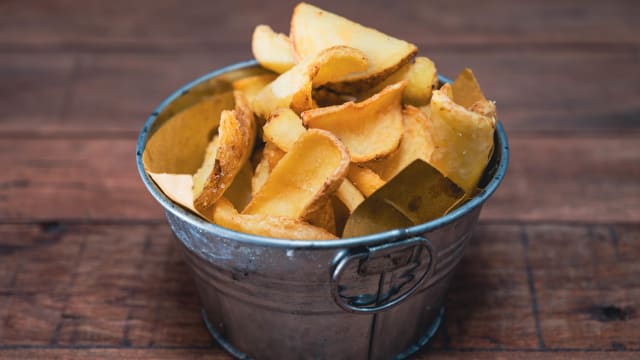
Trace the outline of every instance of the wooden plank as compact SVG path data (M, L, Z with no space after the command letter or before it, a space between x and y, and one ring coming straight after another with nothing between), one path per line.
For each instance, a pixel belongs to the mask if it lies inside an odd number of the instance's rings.
M215 349L20 349L0 350L0 359L9 359L13 360L26 359L77 359L98 360L143 359L173 360L192 359L230 360L234 358L217 348ZM413 359L458 359L499 360L508 359L525 360L556 359L561 360L571 358L576 358L589 360L628 359L637 359L639 353L627 351L536 351L531 352L515 351L429 351L420 353Z
M608 223L613 222L636 222L640 217L640 198L638 184L640 177L640 142L637 135L577 136L524 136L515 134L510 137L512 157L506 179L484 208L482 216L483 220L516 221L568 221ZM161 206L155 202L144 187L137 173L134 160L135 141L127 139L100 139L88 140L72 138L30 138L22 139L3 138L0 142L0 167L11 170L0 173L0 221L97 220L163 220Z
M214 50L167 53L106 53L74 55L66 53L45 56L46 62L35 61L32 53L14 53L0 60L0 110L3 120L0 124L0 132L20 131L26 134L34 133L79 132L99 135L111 132L136 134L148 116L161 101L178 88L199 76L226 65L251 58L248 37L240 48L221 46ZM463 67L472 67L489 97L497 100L499 118L503 121L509 131L577 131L640 130L640 79L637 74L638 59L634 51L597 52L568 50L545 52L530 50L501 50L481 49L465 51L442 50L425 48L423 52L434 59L441 73L454 77Z
M640 328L640 319L637 315L640 310L640 265L637 260L640 255L640 224L618 227L595 226L585 227L574 227L558 225L547 225L528 227L527 231L532 268L532 275L535 280L541 328L546 346L553 348L563 347L587 349L619 349L640 350L640 337L636 330Z
M162 49L199 48L225 43L245 44L256 24L263 23L269 24L280 31L288 32L289 20L295 1L284 1L265 6L261 3L248 1L236 1L224 5L204 0L184 2L175 0L153 1L113 1L106 3L98 0L86 1L80 6L70 0L57 0L27 5L19 1L3 2L0 14L0 46L9 47L78 48L147 48ZM639 44L640 24L635 20L640 17L640 11L633 0L595 1L512 2L505 0L495 0L479 3L472 0L459 1L453 4L445 0L432 1L426 4L420 1L393 3L386 1L361 1L348 2L334 0L322 3L325 8L396 36L431 47L440 45L465 44L481 45L504 44L518 45L527 44Z

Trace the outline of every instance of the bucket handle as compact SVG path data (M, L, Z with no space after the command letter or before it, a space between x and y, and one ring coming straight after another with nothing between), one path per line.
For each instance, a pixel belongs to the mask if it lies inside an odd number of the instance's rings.
M330 280L332 296L337 305L346 311L356 313L376 313L389 309L405 300L415 292L434 271L436 262L436 253L431 242L420 235L406 240L370 247L356 251L341 251L334 259ZM347 296L342 293L347 288L341 284L345 271L353 262L357 262L357 273L362 276L379 275L378 289L371 294L363 294ZM385 282L385 275L390 272L399 270L404 271L398 279L404 279L404 282L384 292ZM413 282L415 282L401 294L402 288ZM412 281L417 277L417 281Z

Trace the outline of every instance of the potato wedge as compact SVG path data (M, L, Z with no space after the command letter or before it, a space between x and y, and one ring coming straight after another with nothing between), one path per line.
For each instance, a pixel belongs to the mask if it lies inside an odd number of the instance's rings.
M193 175L193 194L199 194L203 191L208 179L214 168L216 156L219 144L219 137L217 134L211 141L208 145L205 151L205 156L203 162L201 166Z
M298 64L281 75L258 94L252 103L252 107L259 116L267 118L271 112L279 108L290 108L297 113L313 108L315 104L312 97L312 87L321 85L325 82L338 78L350 73L361 71L367 68L368 64L366 57L361 51L344 46L336 46L327 49L308 59Z
M456 78L451 86L451 88L453 95L453 101L459 105L468 109L475 103L482 100L487 100L484 95L471 69L465 68Z
M265 157L263 155L259 162L256 166L253 176L251 180L251 188L252 198L260 190L268 178L271 171L268 159Z
M405 65L397 71L373 88L365 92L361 97L363 99L367 98L377 93L387 86L403 80L407 80L407 85L403 93L403 105L423 106L429 104L433 89L436 89L438 84L437 71L434 63L429 59L425 57L416 57L414 62Z
M403 111L403 133L401 142L398 150L385 159L368 163L368 166L378 174L384 181L388 181L416 159L422 159L427 162L430 159L434 146L431 140L431 136L427 130L427 116L419 109L412 106L407 106Z
M352 164L349 169L348 178L358 189L364 196L368 197L374 192L385 184L385 181L381 179L379 175L372 170L364 166L356 164Z
M233 89L240 91L244 94L246 99L249 104L251 104L256 96L262 89L268 85L277 78L277 75L269 73L265 74L257 75L240 79L233 82L232 85Z
M356 91L370 87L409 62L417 52L417 47L405 41L391 37L374 29L368 28L337 15L305 3L300 3L295 8L291 20L290 37L296 57L300 61L312 58L322 51L333 46L344 45L361 50L369 60L368 68L354 74L344 74L341 78L336 78L332 82L341 92L350 91Z
M337 190L335 195L347 208L352 213L358 206L361 203L366 199L363 195L352 182L345 178Z
M272 112L263 128L263 136L266 142L270 142L278 146L283 151L288 152L297 140L306 130L299 116L289 108L281 108Z
M300 220L285 217L259 214L251 215L243 214L239 214L230 201L222 196L217 202L213 210L212 218L214 223L220 226L241 232L262 236L276 238L296 240L330 240L337 239L336 236L321 228L309 224Z
M328 231L333 234L336 234L336 223L334 211L333 206L331 202L331 197L327 197L324 201L324 205L319 205L317 209L311 213L307 214L303 220L313 225L324 229Z
M483 173L493 148L493 138L495 126L495 118L482 115L466 109L452 100L448 95L450 85L446 84L443 89L434 91L431 101L431 115L427 124L434 148L430 158L430 163L464 190L466 194L471 194L475 191L477 184Z
M353 162L364 162L384 157L396 150L402 136L402 112L401 97L407 81L403 81L385 88L379 93L360 103L348 102L341 105L309 110L302 113L304 124L310 128L317 128L327 130L336 135L345 145L348 149Z
M292 47L288 36L283 34L274 32L271 27L264 25L258 25L253 32L252 41L252 51L255 58L263 67L278 73L282 73L293 67L296 63L292 53Z
M286 153L273 143L269 142L266 142L263 151L263 157L267 159L269 166L270 171L273 169Z
M241 92L233 91L236 105L233 111L226 110L222 112L218 134L219 138L214 164L201 191L194 193L194 203L196 208L202 212L211 207L230 186L234 178L247 161L252 152L256 133L256 128L253 113Z
M158 129L153 129L145 148L143 159L145 170L155 173L192 174L202 165L204 152L210 140L210 134L218 128L221 112L226 109L232 109L234 105L234 99L231 92L225 92L204 98L200 101L181 111L163 123Z
M287 217L297 219L303 219L323 205L325 200L337 189L347 174L349 162L349 156L345 147L335 136L328 132L316 129L307 131L298 139L291 149L278 163L272 171L264 186L258 191L243 212L245 214L266 214Z

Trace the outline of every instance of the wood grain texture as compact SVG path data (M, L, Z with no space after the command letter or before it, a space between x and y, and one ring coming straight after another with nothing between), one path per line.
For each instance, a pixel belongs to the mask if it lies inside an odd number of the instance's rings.
M45 62L29 53L11 53L0 59L0 67L6 70L0 73L0 133L15 131L30 133L80 132L94 136L109 133L135 134L158 104L181 86L204 74L224 66L251 58L249 38L245 38L241 47L229 49L222 46L216 50L165 53L159 52L147 53L135 52L90 54L60 53L43 55ZM472 67L488 97L497 100L498 114L510 133L517 131L598 131L627 130L640 131L640 76L636 70L640 63L634 50L599 52L579 50L560 50L556 51L475 49L462 52L424 47L422 53L432 58L442 74L453 77L465 67Z
M516 135L510 137L511 161L506 179L484 209L481 219L501 221L567 221L608 223L613 222L636 222L640 217L640 199L638 185L640 178L640 142L637 135L590 136ZM135 167L135 141L123 139L30 138L22 139L3 138L0 142L0 167L12 170L0 173L0 221L99 220L163 220L161 209L144 187Z
M158 350L176 348L181 351L204 348L221 357L200 319L198 297L174 238L167 225L77 225L44 223L40 225L0 225L0 305L0 349L7 351L23 347L30 351L45 351L57 347L87 351L94 347L112 349L125 348ZM638 327L636 313L640 306L637 278L630 277L638 268L633 260L640 256L640 248L636 242L640 226L616 226L617 243L608 226L555 225L480 225L471 240L448 295L445 322L430 349L444 351L530 351L545 350L640 351L634 331ZM613 262L614 244L625 251L622 261ZM602 306L624 309L625 316L610 315ZM598 273L593 273L593 254L603 256ZM532 267L533 288L529 286L528 265ZM541 260L551 265L540 271ZM624 288L625 292L610 293L615 288ZM593 331L597 331L598 341L593 341ZM538 342L538 336L545 340L542 346Z
M279 31L288 32L290 18L293 7L298 1L290 0L282 1L265 6L263 2L248 0L229 2L222 4L205 0L183 1L171 0L115 1L105 2L97 0L86 1L80 6L72 0L58 0L28 5L18 0L3 2L0 8L0 46L60 48L151 48L176 50L207 47L223 44L245 44L256 24L261 23L269 24ZM348 2L333 0L322 2L322 7L404 39L429 46L464 44L486 45L499 44L518 45L525 44L639 44L640 26L637 21L640 11L633 0L602 1L546 1L540 2L493 0L480 3L472 0L459 1L454 4L445 0L430 1L396 2L381 0Z

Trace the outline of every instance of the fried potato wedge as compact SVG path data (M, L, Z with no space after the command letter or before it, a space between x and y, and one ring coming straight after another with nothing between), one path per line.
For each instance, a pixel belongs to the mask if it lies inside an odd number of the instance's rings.
M361 71L367 68L368 61L365 55L359 50L343 46L329 47L315 56L299 63L284 73L258 93L251 106L260 117L267 118L271 112L279 108L290 108L297 113L313 108L315 104L312 97L312 86L320 86L327 82L353 72Z
M407 105L422 106L429 104L433 89L437 88L438 83L437 72L435 65L431 60L426 57L416 57L414 62L405 65L382 82L370 90L366 91L360 98L367 98L375 94L380 91L385 87L406 79L407 85L403 93L403 104Z
M295 240L333 240L338 238L324 229L314 226L300 220L279 216L260 214L251 215L243 214L239 214L231 202L222 196L217 202L213 210L212 218L214 223L220 226L241 232L268 237Z
M322 51L333 46L344 45L361 50L369 60L368 68L364 69L357 73L345 74L338 78L334 78L331 83L342 92L355 91L370 87L409 62L417 52L417 47L405 41L394 38L371 28L368 28L340 16L305 3L300 3L295 8L291 20L290 37L297 59L301 61L312 58Z
M353 183L346 178L338 188L335 195L347 208L352 213L358 206L361 203L366 199L363 195Z
M331 197L327 197L324 201L324 205L318 205L317 209L311 213L306 215L303 220L313 225L324 229L328 231L333 234L336 234L336 223L333 205L332 205L331 201Z
M496 124L495 118L482 115L466 109L452 100L447 94L449 85L445 84L442 89L434 91L431 101L431 115L427 124L434 148L430 158L430 163L464 190L468 195L474 192L488 162L493 148L493 137Z
M208 145L205 151L205 156L203 162L201 166L193 175L193 194L199 194L203 191L208 179L214 168L216 156L219 144L219 137L217 134Z
M266 142L270 142L278 146L283 151L288 152L297 140L306 130L299 116L289 108L281 108L272 112L263 128L263 136Z
M482 100L487 101L471 69L465 68L456 78L451 86L454 102L468 109L475 103Z
M367 197L369 196L385 184L385 181L381 179L379 175L372 170L364 166L356 164L352 164L349 169L348 175L348 179L354 184L363 195Z
M241 92L233 91L236 105L233 111L226 110L222 112L218 134L219 141L213 166L201 191L194 193L195 198L194 203L196 208L202 212L211 207L224 193L229 187L250 156L253 149L256 133L256 127L253 113Z
M396 176L365 200L350 216L345 226L343 236L348 237L364 235L423 223L444 215L464 199L464 191L453 182L428 163L421 159L417 159L411 163Z
M251 76L233 81L232 86L234 90L237 90L242 92L247 100L248 103L251 104L256 95L265 87L277 78L277 75L269 73L265 74Z
M263 151L263 157L267 159L269 166L270 171L273 169L286 153L278 147L278 146L271 142L266 142Z
M427 130L427 116L419 109L412 106L407 106L403 111L403 132L402 139L397 151L386 158L381 160L368 163L368 166L378 174L384 181L388 181L416 159L421 159L425 161L429 161L434 147L431 140L431 136Z
M302 113L304 124L310 128L317 128L327 130L336 135L345 145L348 149L353 162L364 162L384 157L396 150L402 137L402 107L401 102L402 92L406 85L406 80L385 88L379 93L360 103L349 102L340 105L309 110Z
M210 139L208 135L218 128L221 112L226 109L234 109L234 99L231 91L204 98L199 102L181 111L163 123L158 129L153 129L143 154L143 162L146 171L156 173L193 174L202 164L204 151Z
M252 41L252 51L255 58L263 67L278 73L282 73L293 67L296 63L292 53L292 47L288 36L283 34L274 32L271 27L264 25L258 25L253 32Z
M349 156L345 147L335 136L326 131L314 129L305 132L273 169L265 184L256 194L244 210L243 214L266 214L287 217L297 219L303 219L324 205L324 201L339 187L348 170Z

